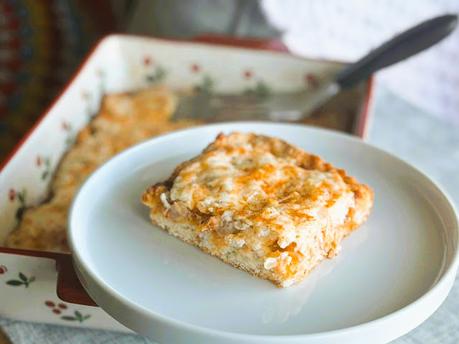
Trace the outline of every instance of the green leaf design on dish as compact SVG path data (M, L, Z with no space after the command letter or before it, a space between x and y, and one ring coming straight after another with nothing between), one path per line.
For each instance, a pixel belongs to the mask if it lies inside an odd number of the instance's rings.
M167 74L166 70L163 67L159 66L154 70L154 72L153 73L146 76L146 80L150 83L156 83L164 80Z
M26 198L27 194L26 189L21 189L23 190L19 192L18 191L16 195L18 200L19 200L20 205L18 209L16 210L15 217L18 222L21 219L26 206Z
M244 94L253 95L261 99L265 99L270 97L271 93L270 89L266 83L260 80L256 84L253 88L247 88L244 92Z
M6 282L7 285L14 286L19 286L25 284L21 281L17 280L10 280Z
M81 322L83 318L82 314L78 311L75 311L74 313L76 318Z
M198 92L209 94L212 93L214 86L214 80L208 75L204 75L202 80L200 84L196 85L195 90Z
M71 321L76 321L77 319L75 317L71 316L62 316L61 318L62 320Z
M49 176L50 176L51 172L51 160L48 156L46 159L45 157L44 163L45 169L41 175L41 179L44 180Z
M18 200L20 201L21 205L25 205L26 199L26 193L27 195L26 189L23 189L23 190L17 193Z
M31 283L35 281L35 276L32 276L29 278L24 274L21 272L19 272L18 277L18 279L14 279L10 280L7 281L6 284L12 286L22 286L22 285L26 288L28 288L30 284Z
M77 321L81 323L90 318L92 316L88 314L87 315L83 315L80 311L76 310L75 312L74 310L74 316L61 316L62 321L63 320L70 321Z

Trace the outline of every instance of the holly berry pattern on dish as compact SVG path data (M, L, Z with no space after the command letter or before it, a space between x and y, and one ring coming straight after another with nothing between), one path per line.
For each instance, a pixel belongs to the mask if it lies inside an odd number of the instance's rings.
M146 69L147 69L147 73L145 77L146 82L149 84L153 84L158 83L164 80L167 75L167 72L165 68L160 65L156 64L152 57L150 55L146 55L143 59L143 64Z
M19 191L13 188L11 188L8 192L8 198L10 202L15 202L16 200L19 202L19 206L15 213L15 217L17 221L20 221L22 217L24 211L26 207L26 197L27 193L25 189L23 189Z
M48 307L51 311L53 313L60 316L60 319L67 321L72 321L81 323L89 319L92 316L89 314L82 314L79 310L74 310L73 312L69 309L68 305L62 302L55 302L47 299L44 303L46 307Z
M48 157L38 155L36 159L36 164L38 168L42 168L43 166L43 170L40 175L41 180L46 180L51 174L51 159Z

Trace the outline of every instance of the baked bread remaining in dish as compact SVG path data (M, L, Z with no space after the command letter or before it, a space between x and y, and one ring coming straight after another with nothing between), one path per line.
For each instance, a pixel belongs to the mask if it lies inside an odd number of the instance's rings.
M150 186L142 196L143 203L149 207L152 222L185 242L190 243L232 265L259 277L269 280L281 287L287 287L301 281L322 259L334 257L339 250L341 240L367 219L373 202L373 193L369 187L346 175L345 171L334 167L320 158L278 139L260 135L237 133L227 135L221 134L198 156L179 165L167 181Z
M165 87L154 87L134 93L111 94L104 97L98 114L78 133L74 144L63 157L54 175L50 188L51 194L49 198L41 204L26 209L18 226L7 238L5 244L9 247L65 252L69 251L66 234L67 224L67 216L73 197L86 178L103 163L116 154L132 145L162 133L191 126L194 122L184 120L176 122L169 121L171 115L175 110L175 95Z

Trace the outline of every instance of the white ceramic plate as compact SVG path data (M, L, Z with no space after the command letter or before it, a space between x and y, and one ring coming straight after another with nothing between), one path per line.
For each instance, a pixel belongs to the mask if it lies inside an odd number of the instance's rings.
M126 151L108 162L89 178L76 198L71 212L69 236L77 271L88 292L100 306L120 322L136 331L162 343L383 343L402 335L421 323L441 304L451 288L457 268L458 224L454 209L444 193L424 175L404 162L355 138L329 131L293 125L246 122L205 126L156 138ZM147 209L139 201L140 195L148 185L165 179L177 164L199 153L220 132L230 132L235 130L256 132L278 137L321 156L371 186L375 192L375 205L368 222L344 241L342 253L335 259L324 262L300 285L286 289L278 289L268 282L231 267L172 237L150 224Z

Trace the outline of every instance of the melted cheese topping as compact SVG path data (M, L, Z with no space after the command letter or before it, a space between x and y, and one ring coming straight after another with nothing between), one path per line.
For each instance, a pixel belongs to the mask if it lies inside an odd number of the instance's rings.
M290 253L298 252L304 256L308 255L308 251L320 249L323 228L343 225L350 208L354 207L354 195L337 171L326 172L305 169L299 166L294 159L288 156L276 156L265 148L240 140L242 142L205 151L201 156L182 169L175 179L169 193L162 198L167 199L172 203L180 201L190 210L196 213L218 218L218 231L229 237L224 240L234 246L241 247L247 245L261 256L269 257L265 260L265 269L271 269L290 264L292 260ZM202 230L212 229L203 224Z

